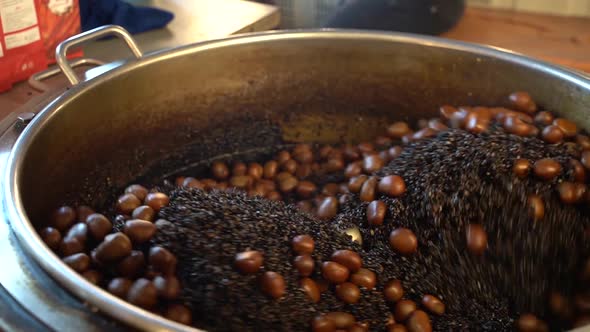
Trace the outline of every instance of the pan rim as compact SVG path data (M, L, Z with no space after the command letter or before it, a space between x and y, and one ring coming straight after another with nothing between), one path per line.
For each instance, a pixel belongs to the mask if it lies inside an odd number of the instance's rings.
M153 52L138 60L127 61L122 65L104 74L75 86L48 104L25 129L15 143L8 159L2 189L6 212L5 218L10 223L24 251L61 285L79 298L108 315L122 322L144 330L203 331L182 324L176 323L132 305L91 284L77 273L66 266L42 241L28 217L21 199L20 181L25 155L35 140L36 135L52 117L75 101L77 97L113 78L154 63L205 51L238 45L286 40L303 39L332 40L336 39L365 40L413 44L458 51L494 58L545 73L590 91L590 76L568 69L524 56L511 51L493 47L448 40L442 38L403 33L355 30L329 29L310 30L278 31L238 35L227 38L188 45L166 50Z

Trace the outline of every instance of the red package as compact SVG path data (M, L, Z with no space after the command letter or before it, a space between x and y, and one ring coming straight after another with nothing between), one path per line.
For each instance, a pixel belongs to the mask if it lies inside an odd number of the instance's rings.
M34 73L43 70L50 64L55 62L54 56L56 46L65 39L80 32L80 18L78 0L0 0L0 92L9 89L13 83L24 80ZM67 56L72 57L81 55L80 51Z
M69 37L80 33L80 12L78 0L40 0L37 8L39 14L41 34L47 59L50 64L55 62L55 50L58 44ZM83 55L79 52L70 52L68 55L69 58Z
M34 0L11 0L7 1L0 1L0 91L9 89L13 83L19 81L27 79L32 74L47 67L47 59L44 53L43 43L39 26L39 21Z

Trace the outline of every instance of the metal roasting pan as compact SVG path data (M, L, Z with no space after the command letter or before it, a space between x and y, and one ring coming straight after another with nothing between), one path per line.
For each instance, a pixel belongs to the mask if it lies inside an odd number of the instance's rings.
M149 181L212 156L247 151L257 147L274 146L286 141L353 142L371 137L394 119L413 121L436 114L438 106L444 104L501 105L510 92L521 90L530 92L538 104L576 122L590 131L590 76L503 50L431 37L397 33L337 30L287 31L252 34L195 44L144 55L128 32L117 26L104 26L65 40L57 49L58 64L72 85L67 91L51 98L43 107L33 107L20 114L13 114L0 123L0 156L2 219L0 226L0 253L3 258L0 270L0 283L12 297L49 330L93 331L131 328L152 331L197 331L131 305L92 285L68 267L43 244L35 229L46 222L51 209L65 203L81 202L97 207L125 185L138 178ZM128 45L133 57L97 68L93 78L81 81L64 58L69 48L107 36L117 36Z

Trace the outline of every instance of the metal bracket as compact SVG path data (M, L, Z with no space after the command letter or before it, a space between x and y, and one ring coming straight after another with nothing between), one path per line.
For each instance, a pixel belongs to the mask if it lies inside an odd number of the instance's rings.
M62 72L62 70L57 66L53 67L45 70L34 74L29 77L28 83L32 88L41 92L45 92L50 90L50 87L46 84L42 82L44 80L54 76ZM100 66L104 65L104 62L96 59L90 58L79 58L70 62L69 64L71 68L74 68L82 66Z
M34 117L35 117L36 113L28 112L24 112L26 113L20 113L17 117L18 121L25 125L31 122Z

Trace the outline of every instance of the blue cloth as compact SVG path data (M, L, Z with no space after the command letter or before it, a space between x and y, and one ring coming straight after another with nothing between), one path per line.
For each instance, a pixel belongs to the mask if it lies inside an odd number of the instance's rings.
M120 25L133 34L164 27L173 19L174 15L167 11L155 8L138 6L134 6L121 0L79 0L80 7L81 25L82 30L86 31L103 25L110 24Z

